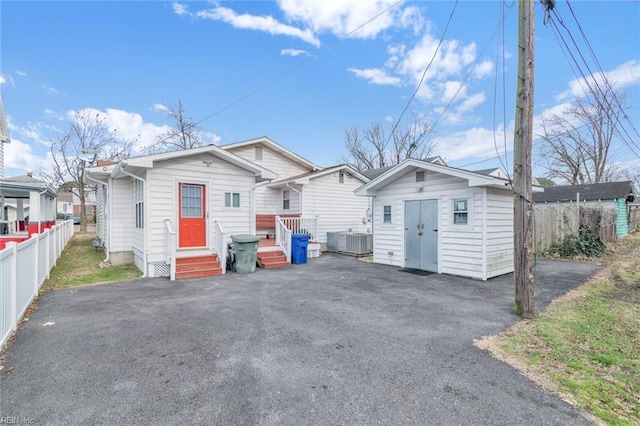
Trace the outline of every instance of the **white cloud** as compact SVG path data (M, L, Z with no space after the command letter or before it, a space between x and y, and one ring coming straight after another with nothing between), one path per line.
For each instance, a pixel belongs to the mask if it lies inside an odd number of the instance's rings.
M47 83L41 82L41 87L46 93L51 94L59 94L59 92L55 87L45 84Z
M397 0L370 0L366 1L358 0L324 1L310 0L281 0L277 3L289 19L300 22L318 32L330 32L340 37L346 35L394 4ZM374 38L383 31L397 24L410 25L415 26L419 20L411 14L416 12L409 11L403 22L394 19L397 14L401 14L401 10L393 8L367 24L350 36L354 38Z
M495 65L493 61L486 59L476 65L473 72L474 77L479 79L494 74L495 69Z
M225 22L239 29L248 29L262 31L275 35L282 35L300 39L317 47L320 47L320 42L311 30L307 29L300 29L280 22L270 16L259 16L247 14L238 14L231 8L216 6L217 7L196 12L195 16L199 18Z
M177 2L173 2L175 3L172 3L172 8L174 12L175 13L180 16L181 16L189 14L186 5Z
M494 131L490 129L475 127L459 132L454 133L436 139L434 152L444 157L449 161L453 161L465 158L490 158L496 156L496 139L500 155L504 154L504 135L501 128ZM510 152L512 148L513 133L512 129L508 129L506 134L508 151Z
M169 109L168 107L164 105L159 103L155 103L152 107L151 109L154 111L160 112L164 112L165 113L169 111Z
M604 75L614 89L619 89L640 83L640 62L636 60L632 60L622 64L616 68L610 71L604 72ZM599 87L606 91L606 85L602 75L599 73L583 78L575 79L569 82L569 88L556 96L556 101L563 101L577 97L581 97L585 96L585 91L589 91L591 86L595 91Z
M5 169L15 169L17 174L24 174L24 171L41 171L47 169L52 164L51 162L50 155L39 156L34 153L31 145L27 144L13 137L10 144L5 144L4 153Z
M27 76L27 73L24 71L20 70L16 70L16 74L20 76Z
M6 82L5 78L1 75L0 76L0 84L5 84Z
M369 83L383 85L388 85L399 86L402 82L400 78L391 76L387 74L384 70L380 69L362 69L348 68L347 70L354 74L358 77L369 81Z
M282 49L281 51L281 55L289 56L293 56L293 57L301 55L311 56L310 55L306 50L302 50L298 49L289 48L287 49Z
M461 96L466 96L466 86L463 86L462 81L448 81L443 84L443 91L442 95L441 102L445 104L449 103L454 97Z

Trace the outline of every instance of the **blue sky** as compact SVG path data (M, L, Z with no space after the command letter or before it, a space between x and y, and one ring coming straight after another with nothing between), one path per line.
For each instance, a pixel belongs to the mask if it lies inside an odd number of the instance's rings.
M138 138L139 147L151 143L168 126L162 107L181 99L190 117L199 123L206 143L224 144L266 136L323 167L339 163L344 155L344 130L352 126L366 127L373 122L394 123L407 105L446 28L455 3L448 1L399 2L391 0L347 1L277 1L210 2L114 1L57 2L5 1L0 3L1 24L0 83L13 143L5 147L5 172L8 177L49 167L48 141L56 131L64 129L72 111L87 109L100 111L121 135ZM434 123L434 154L443 156L450 165L472 169L498 166L495 139L502 151L505 127L508 153L512 148L517 58L517 2L462 0L457 5L441 47L406 115L422 115ZM588 54L579 29L584 32L603 72L628 94L632 109L627 112L636 129L640 128L640 1L571 1L579 28L564 0L557 0L556 11L580 45L581 52ZM536 2L536 46L535 115L559 110L581 92L575 75L552 30L543 24L544 8ZM616 144L613 159L623 167L640 170L640 159L623 143ZM502 10L506 15L503 28L499 25ZM600 69L590 60L591 72ZM507 152L506 165L513 163Z

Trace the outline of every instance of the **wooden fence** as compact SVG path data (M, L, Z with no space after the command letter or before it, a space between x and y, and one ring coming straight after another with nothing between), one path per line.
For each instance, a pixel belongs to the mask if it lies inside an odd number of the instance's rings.
M593 205L561 204L536 204L533 209L534 215L534 253L541 253L550 248L553 243L560 242L570 234L577 234L580 224L584 224L593 232L598 235L603 242L610 242L616 240L616 224L617 214L616 209ZM636 229L638 224L639 214L636 212Z
M640 228L640 204L635 204L630 207L629 218L629 233L637 232Z

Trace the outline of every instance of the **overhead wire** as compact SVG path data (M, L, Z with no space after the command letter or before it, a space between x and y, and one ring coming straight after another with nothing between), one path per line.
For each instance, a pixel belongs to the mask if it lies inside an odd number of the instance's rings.
M245 94L221 108L206 116L195 123L197 125L240 103L248 98L301 67L305 65L311 61L334 47L338 44L345 40L355 33L381 16L385 14L395 7L400 4L404 0L398 0L374 16L352 30L345 35L326 47L320 50L294 66L281 73L254 89Z

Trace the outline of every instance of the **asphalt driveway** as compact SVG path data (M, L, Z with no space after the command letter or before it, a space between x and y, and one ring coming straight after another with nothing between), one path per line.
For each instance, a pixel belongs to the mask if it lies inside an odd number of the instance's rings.
M518 320L512 312L513 289L511 274L485 282L449 276L415 276L387 266L368 264L346 256L327 254L309 263L279 270L259 270L252 275L228 274L222 277L177 282L155 279L50 292L41 297L38 309L18 334L0 372L0 416L42 424L296 424L510 424L587 424L579 411L534 385L512 368L473 346L473 339L497 333ZM554 298L579 285L599 269L597 265L565 262L538 261L536 268L536 294L538 311Z

